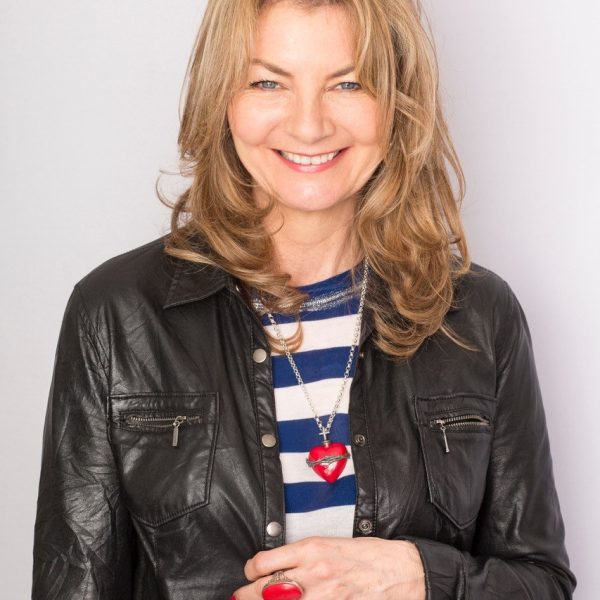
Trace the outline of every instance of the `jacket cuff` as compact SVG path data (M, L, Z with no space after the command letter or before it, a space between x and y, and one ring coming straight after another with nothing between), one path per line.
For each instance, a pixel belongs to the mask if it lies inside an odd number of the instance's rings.
M426 592L426 600L462 600L465 596L465 572L464 557L461 551L450 545L424 538L409 536L399 536L394 539L408 541L414 543L419 552L424 569Z

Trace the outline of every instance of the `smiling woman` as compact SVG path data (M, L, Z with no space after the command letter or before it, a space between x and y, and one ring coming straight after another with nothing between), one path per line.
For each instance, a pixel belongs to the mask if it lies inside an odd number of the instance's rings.
M170 234L103 263L74 286L61 329L46 422L35 541L34 599L288 599L427 600L570 599L576 582L569 565L541 397L526 318L510 286L497 275L470 261L459 214L465 182L440 109L435 55L412 0L209 0L188 72L188 88L179 138L182 166L192 183L174 204Z
M357 75L353 66L355 41L354 27L344 7L332 5L310 12L278 2L260 15L248 76L252 83L238 90L229 106L228 119L235 148L240 159L256 184L255 199L260 206L267 206L269 193L277 198L277 208L269 219L272 231L295 215L316 211L330 214L337 222L350 224L354 213L357 196L382 160L383 151L378 130L378 106L375 97L363 91L358 81L342 79ZM347 257L349 269L355 257ZM297 48L305 48L311 51L299 53Z
M464 193L463 173L449 138L437 95L437 69L434 53L413 2L319 1L276 2L255 0L232 7L227 3L209 3L189 69L187 97L179 140L186 173L192 176L194 183L175 205L167 252L180 258L223 268L270 297L274 310L297 312L306 297L295 287L349 268L352 277L367 244L373 269L386 279L382 287L374 279L368 301L378 333L377 346L397 358L409 358L428 336L439 330L465 348L473 347L459 337L443 318L452 302L454 282L469 270L470 259L458 210ZM298 349L302 334L301 327L288 340L291 350ZM453 191L448 166L455 172L458 190ZM231 36L237 44L228 44L220 35ZM275 348L280 343L266 332ZM204 249L199 246L198 238L208 243ZM454 250L461 260L453 260Z

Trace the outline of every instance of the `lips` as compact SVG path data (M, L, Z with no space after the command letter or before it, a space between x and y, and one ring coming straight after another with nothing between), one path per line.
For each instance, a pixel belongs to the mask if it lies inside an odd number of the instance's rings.
M318 165L308 164L302 164L296 163L286 158L277 150L273 149L274 153L285 166L295 172L305 174L316 174L333 168L342 160L348 148L339 149L338 153L331 159Z
M284 152L288 154L295 154L301 156L305 156L311 158L318 156L328 155L332 153L341 152L347 148L341 148L339 149L331 150L323 152L312 154L307 154L298 152L288 151L289 150L273 149L280 154Z

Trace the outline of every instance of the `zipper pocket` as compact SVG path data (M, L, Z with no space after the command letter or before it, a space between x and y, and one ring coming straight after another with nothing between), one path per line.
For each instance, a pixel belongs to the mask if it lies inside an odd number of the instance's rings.
M202 415L176 415L154 416L138 414L127 414L122 416L122 420L126 425L131 426L137 429L148 430L149 427L152 431L162 432L172 429L172 447L178 447L180 427L185 424L197 424L202 423Z
M430 428L442 431L445 448L445 453L450 453L446 432L447 429L458 429L469 426L482 427L489 427L490 423L489 419L479 414L466 414L452 417L440 418L435 418L430 421Z

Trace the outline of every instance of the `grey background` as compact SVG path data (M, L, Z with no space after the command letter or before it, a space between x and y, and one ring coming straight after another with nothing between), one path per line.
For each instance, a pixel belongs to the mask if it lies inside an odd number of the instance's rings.
M179 95L188 58L205 3L191 0L105 0L101 2L2 0L0 7L0 260L2 291L0 298L0 362L2 387L0 451L1 503L0 578L6 598L27 598L30 593L31 554L43 421L56 342L66 300L75 282L100 262L167 232L169 211L156 200L153 186L160 169L175 169ZM528 315L547 414L557 485L567 529L567 545L578 582L577 599L595 600L600 583L597 565L600 417L596 388L600 358L598 247L600 184L592 169L600 167L600 124L598 114L600 5L593 1L530 0L489 3L478 0L425 0L436 40L447 119L467 176L468 191L463 213L473 259L497 272L511 284ZM167 188L175 192L182 184L175 177L167 178Z

